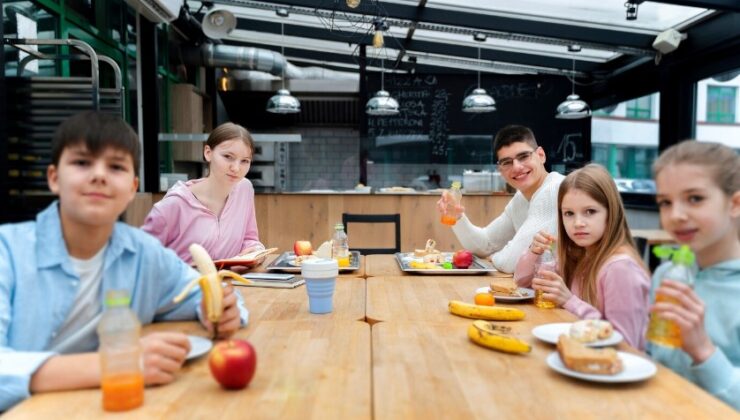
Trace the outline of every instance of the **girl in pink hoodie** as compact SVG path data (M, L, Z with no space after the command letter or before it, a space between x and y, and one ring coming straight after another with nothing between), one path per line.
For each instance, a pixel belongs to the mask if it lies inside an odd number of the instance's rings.
M569 174L560 185L558 196L558 236L560 240L557 255L559 270L555 272L541 270L535 278L534 265L540 255L555 238L545 232L536 234L530 247L518 260L514 275L518 285L526 287L530 285L544 292L544 298L567 310L582 319L605 319L611 322L629 344L638 349L645 349L645 335L648 319L648 299L650 284L649 274L635 248L626 220L623 205L615 183L605 168L596 164L591 164Z
M216 128L210 135L204 148L204 157L208 165L208 177L178 183L171 188L162 200L156 203L146 219L142 229L159 239L163 245L174 250L186 262L193 263L187 248L193 243L199 243L206 249L214 260L229 258L259 249L264 249L263 243L259 242L254 203L254 190L250 181L245 177L250 167L254 149L253 140L250 133L242 126L231 123L224 123Z

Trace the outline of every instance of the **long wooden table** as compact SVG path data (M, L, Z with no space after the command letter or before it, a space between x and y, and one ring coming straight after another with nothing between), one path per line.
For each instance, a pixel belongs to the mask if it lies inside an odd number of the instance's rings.
M359 269L351 271L340 271L339 277L346 278L355 278L360 277L364 278L366 275L366 256L360 256L360 260ZM266 270L267 266L281 255L277 253L266 256L264 261L258 266L250 270L250 272L260 273L269 272ZM300 273L294 273L298 276L300 276Z
M209 374L205 357L189 362L172 385L147 389L145 406L116 418L209 418L216 415L227 418L375 418L379 419L414 418L604 418L738 418L738 412L660 365L656 376L638 383L605 384L582 381L563 376L549 368L544 360L555 348L532 337L532 328L543 323L572 321L575 317L566 311L538 309L529 302L506 304L522 309L526 314L524 321L509 322L513 333L533 345L530 354L512 355L481 348L468 340L465 332L471 320L448 314L446 305L450 299L471 300L476 289L497 280L492 276L439 276L405 275L338 279L333 313L320 315L309 314L305 288L289 289L238 288L250 310L250 324L236 335L250 340L259 353L256 377L245 391L222 391ZM8 419L54 417L95 418L102 416L99 389L35 395L5 414ZM196 322L153 324L145 330L177 330L205 337L205 332ZM390 270L390 256L368 256L368 271L376 259ZM634 351L621 343L620 350Z

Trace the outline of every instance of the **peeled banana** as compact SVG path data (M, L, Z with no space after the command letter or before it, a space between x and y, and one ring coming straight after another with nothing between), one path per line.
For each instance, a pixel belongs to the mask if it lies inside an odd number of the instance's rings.
M488 322L480 320L475 320L468 328L468 336L472 341L481 346L500 351L511 353L527 353L531 352L531 347L527 342L512 336L504 334L511 329Z
M205 303L207 319L215 325L217 325L223 312L223 288L221 283L223 278L231 278L246 284L252 283L238 274L228 270L223 270L217 271L214 263L206 250L201 245L193 243L188 249L191 254L198 270L201 276L188 283L185 287L173 300L176 304L182 301L196 284L200 285Z
M489 320L508 321L520 320L524 318L525 313L519 309L494 306L485 306L472 304L456 300L451 300L448 305L449 312L456 315L468 318Z

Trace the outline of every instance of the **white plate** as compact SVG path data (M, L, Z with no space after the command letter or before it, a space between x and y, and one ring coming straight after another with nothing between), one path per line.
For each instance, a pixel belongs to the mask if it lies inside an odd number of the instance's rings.
M516 290L523 296L517 296L507 295L496 292L491 291L490 287L481 287L476 290L476 294L479 293L492 293L495 298L496 302L514 302L532 299L535 293L533 289L525 288L521 288L521 287Z
M644 380L655 375L657 368L655 364L648 359L629 353L618 351L617 353L623 364L623 369L620 373L613 375L605 375L581 373L567 368L562 362L557 351L551 353L546 360L547 365L554 370L564 375L584 380L597 382L612 383L632 382Z
M561 334L568 335L570 327L572 323L553 323L536 326L532 331L532 334L537 338L543 341L553 344L557 344L558 339ZM614 330L612 334L609 338L587 343L583 343L587 346L594 347L614 346L623 340L623 336L618 331Z
M188 335L188 339L191 347L190 351L186 357L187 360L193 359L201 356L207 353L212 347L212 341L203 337Z

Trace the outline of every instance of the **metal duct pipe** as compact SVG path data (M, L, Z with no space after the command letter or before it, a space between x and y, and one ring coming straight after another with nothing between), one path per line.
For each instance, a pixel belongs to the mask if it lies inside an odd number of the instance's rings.
M212 67L220 67L239 68L263 71L276 75L281 75L286 62L283 56L279 53L268 50L251 47L245 47L226 45L216 45L207 43L198 48L185 49L182 53L182 58L185 64Z

